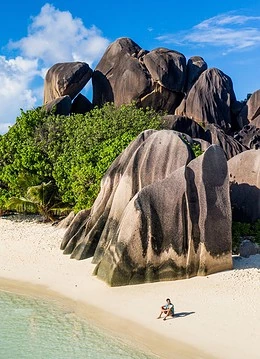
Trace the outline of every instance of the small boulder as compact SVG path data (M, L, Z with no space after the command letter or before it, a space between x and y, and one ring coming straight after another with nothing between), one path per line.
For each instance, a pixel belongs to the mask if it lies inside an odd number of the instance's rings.
M73 100L76 95L80 92L87 83L92 76L92 71L89 66L89 65L83 62L68 62L66 63L58 63L52 66L47 72L45 77L44 86L44 104L48 103L60 97L67 95Z
M71 106L71 100L70 96L66 95L65 96L59 97L45 104L43 107L47 113L51 113L52 112L56 115L63 115L67 116L70 114Z
M260 253L260 247L255 243L248 239L246 239L241 242L239 250L240 256L243 257L247 258L252 255L254 255Z
M80 113L78 114L83 114L92 110L93 109L93 105L92 104L84 95L80 94L74 99L74 100L71 107L71 113L76 113L74 114Z

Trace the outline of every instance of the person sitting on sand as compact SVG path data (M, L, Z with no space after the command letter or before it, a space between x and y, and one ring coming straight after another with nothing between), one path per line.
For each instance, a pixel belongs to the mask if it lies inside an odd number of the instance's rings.
M163 320L166 320L167 317L170 316L174 317L174 305L172 304L170 299L168 297L166 300L166 304L161 307L161 312L157 319L160 319L162 314L164 313L165 314L165 318L164 316Z

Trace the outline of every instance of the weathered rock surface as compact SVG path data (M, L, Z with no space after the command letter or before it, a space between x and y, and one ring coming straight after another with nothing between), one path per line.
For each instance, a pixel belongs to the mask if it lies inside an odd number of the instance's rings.
M238 116L238 120L241 126L242 127L250 123L257 118L260 118L260 90L256 90L250 97L242 109Z
M69 227L69 226L74 218L75 218L75 214L74 211L71 211L67 216L58 223L57 228L65 228Z
M71 106L71 100L70 96L66 95L65 96L59 97L47 103L42 107L47 111L45 112L50 113L52 112L57 115L63 115L67 116L70 114Z
M80 94L74 99L74 100L71 107L71 113L78 113L83 114L93 109L93 105L92 104L84 95Z
M239 154L232 158L228 162L228 166L230 177L231 187L230 185L231 198L231 202L233 214L233 218L235 221L246 222L254 222L258 219L260 219L260 151L252 149Z
M73 100L76 95L80 92L90 79L93 71L90 69L89 65L83 62L69 62L65 63L58 63L52 66L47 72L44 83L44 105L60 97L67 95Z
M89 221L82 231L83 235L77 237L77 244L74 239L67 238L63 241L62 248L65 254L71 254L72 258L83 259L94 255L93 262L99 259L108 244L107 237L111 238L125 208L136 193L149 184L162 180L177 169L188 163L194 156L190 147L182 138L181 134L170 131L163 130L161 131L146 131L133 141L117 160L113 163L102 181L100 193L92 208Z
M95 274L112 286L176 279L187 278L197 275L204 275L232 268L231 243L231 210L229 196L229 186L227 165L224 153L219 146L211 146L205 153L192 161L186 166L181 167L163 180L145 187L136 194L125 208L119 221L108 223L112 231L112 235L107 230L107 247L98 259Z
M187 134L192 138L199 138L209 142L210 140L211 142L211 137L208 131L207 132L195 121L187 117L178 115L167 115L162 117L162 123L164 128L173 130Z
M250 123L252 121L260 115L260 89L259 89L252 94L247 102L248 111L247 118Z
M148 282L162 280L171 280L212 273L232 267L231 250L231 209L229 197L229 185L226 159L223 150L218 146L210 146L204 154L193 160L194 156L186 140L183 140L183 134L173 131L161 130L163 131L145 131L115 160L102 181L100 193L91 211L89 218L83 216L83 220L77 220L74 227L73 220L66 233L61 248L65 254L71 254L71 258L82 259L93 256L93 263L97 264L95 271L97 276L113 286Z
M260 128L260 115L255 118L255 119L250 122L250 125L252 125L258 128Z
M209 142L213 144L216 144L220 146L224 151L227 159L229 159L244 151L248 151L248 147L245 146L239 142L231 136L227 135L222 129L215 125L211 124L205 126L205 128L208 132L210 136Z
M185 82L186 66L186 59L183 55L175 51L163 48L154 49L150 52L143 50L135 42L128 38L120 38L110 45L103 56L96 68L93 75L93 105L101 105L107 102L114 102L116 106L134 101L139 105L152 107L156 110L160 110L173 111L179 104L183 96Z
M234 139L239 142L243 145L251 149L260 149L260 128L259 128L251 124L244 126L242 130L240 130L235 136L234 134Z
M176 51L171 50L164 48L157 48L148 53L143 56L143 62L146 68L150 74L153 81L156 82L163 87L176 92L184 92L185 81L186 75L186 60L184 55Z
M85 220L79 221L80 226L76 225L76 230L73 232L67 231L61 244L61 249L64 250L64 254L71 254L78 243L80 247L80 243L85 241L86 232L92 241L93 239L93 250L89 256L93 256L99 238L101 234L110 211L112 201L120 179L126 168L129 160L135 152L146 140L150 136L157 131L152 130L148 130L141 133L121 154L111 165L102 180L100 192L92 207L90 217L85 216L86 222ZM72 221L71 231L73 231L74 225ZM84 243L81 245L84 246Z
M243 257L247 258L251 256L251 255L255 255L259 253L260 253L260 247L255 243L248 239L244 239L240 245L239 252L241 257Z
M232 113L231 109L232 105L236 100L235 94L233 88L232 80L220 70L215 68L211 68L206 70L201 74L196 82L192 87L189 92L175 112L176 114L188 117L204 125L212 123L219 125L222 129L227 130L232 128Z
M185 92L188 93L191 88L195 82L196 82L200 75L200 74L206 70L207 70L207 64L202 57L198 56L193 56L188 60L187 67L187 74L186 81Z

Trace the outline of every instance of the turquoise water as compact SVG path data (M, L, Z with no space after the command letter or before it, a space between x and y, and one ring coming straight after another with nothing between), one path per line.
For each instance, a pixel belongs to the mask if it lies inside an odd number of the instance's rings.
M156 357L138 351L119 340L90 325L86 320L63 308L54 301L47 301L36 298L27 297L7 292L0 291L0 359L79 359L83 358L100 359L155 359Z

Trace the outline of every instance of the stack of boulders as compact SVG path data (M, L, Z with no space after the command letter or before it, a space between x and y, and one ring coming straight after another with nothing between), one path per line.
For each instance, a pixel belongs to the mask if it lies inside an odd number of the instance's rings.
M59 63L52 66L47 72L44 87L44 106L47 111L55 110L57 114L68 115L72 113L85 113L89 111L95 106L100 106L107 102L112 102L117 106L133 102L142 107L150 107L165 112L169 115L177 115L194 121L209 130L212 134L209 143L216 144L228 142L226 152L228 158L246 149L256 149L260 147L260 131L259 127L260 113L260 90L253 93L246 103L237 101L235 95L231 78L216 68L207 69L207 63L199 56L191 57L187 62L184 55L176 51L164 48L158 48L151 51L144 50L132 40L128 38L119 38L108 47L94 71L84 62ZM80 92L92 78L93 90L93 102L90 101Z
M112 101L116 106L133 102L140 107L150 107L165 113L162 117L163 131L148 130L140 134L114 162L102 180L101 191L90 212L83 210L73 217L64 237L61 247L65 254L71 254L72 258L81 259L92 257L96 265L95 274L112 286L184 278L232 268L231 232L232 214L234 220L254 222L260 218L260 90L253 93L247 101L237 101L231 78L216 68L208 68L203 58L195 56L186 61L184 54L161 47L147 52L129 38L120 38L109 46L93 72L86 63L80 62L56 64L47 71L44 88L44 106L47 111L55 110L57 114L85 113L96 107ZM93 98L92 103L80 92L91 78L93 86ZM203 154L196 158L192 149L194 145L198 145Z

